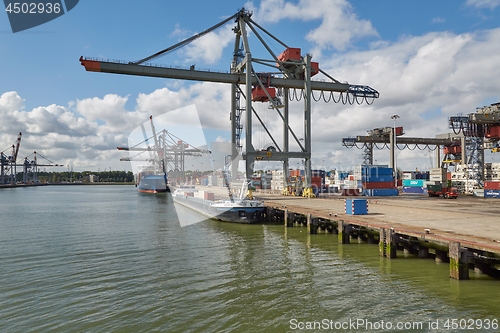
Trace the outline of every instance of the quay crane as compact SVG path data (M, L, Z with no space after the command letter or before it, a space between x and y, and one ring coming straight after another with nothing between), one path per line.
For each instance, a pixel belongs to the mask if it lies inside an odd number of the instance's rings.
M403 127L396 127L396 133L397 141L393 137L394 129L391 127L386 127L382 128L378 128L368 131L368 136L358 136L351 138L342 138L342 145L348 148L355 147L359 149L364 149L363 158L363 164L373 165L373 148L381 149L390 148L390 167L394 169L394 159L395 149L408 149L412 150L417 149L430 151L435 150L437 161L441 161L439 147L444 146L443 150L444 158L441 163L442 167L449 163L456 162L461 160L461 138L457 135L453 136L450 134L439 135L435 138L399 137L404 134ZM380 144L383 146L378 146Z
M30 161L30 155L25 157L22 164L16 164L23 167L23 183L30 183L30 182L34 183L38 182L38 177L39 167L45 167L64 166L61 164L56 164L45 157L38 153L38 156L46 160L50 164L39 164L37 158L37 152L35 150L32 155L34 156Z
M0 184L16 184L16 162L20 146L22 136L22 132L19 132L16 142L10 147L1 152L0 153ZM12 151L11 155L6 155L5 152L12 147Z
M145 140L131 147L117 147L118 150L129 151L136 151L141 152L136 155L131 157L122 157L119 161L146 161L150 162L154 165L159 164L166 178L168 171L179 172L184 178L185 170L185 156L201 156L204 154L210 154L211 150L197 148L193 146L171 133L165 129L157 133L153 121L153 117L150 115L150 121L152 133L152 137L147 137L143 125L142 128ZM144 158L139 155L147 151L149 154L149 158ZM149 140L154 140L154 145L149 147Z
M232 150L231 155L233 162L241 154L246 163L246 177L249 178L253 172L253 165L255 160L282 161L285 174L288 174L289 158L304 159L306 177L305 182L306 194L310 194L312 141L311 116L311 104L313 100L349 104L372 103L380 94L371 87L340 82L322 70L317 62L312 62L309 54L302 56L299 48L291 48L251 19L252 13L243 8L235 14L202 32L138 61L126 62L103 60L92 58L80 57L80 61L87 71L154 77L225 83L231 84L231 136ZM236 23L232 30L235 34L234 50L229 73L196 70L194 65L185 69L154 65L148 62L183 47L231 21ZM283 127L283 139L280 147L252 106L252 102L269 102L270 106L282 121ZM289 100L304 100L303 144L289 125ZM259 150L254 148L252 140L252 123L254 114L273 143L273 150ZM247 33L249 28L269 54L271 59L253 57ZM277 56L265 41L261 32L278 43L286 50ZM241 124L243 112L245 112L245 152L241 152L243 147L240 141L243 128ZM300 151L289 151L289 137L290 133ZM272 72L255 72L254 65L269 68ZM312 81L312 76L322 73L324 81ZM231 163L231 174L236 175L237 163ZM244 106L240 104L240 97L246 98ZM319 95L315 96L313 91L318 91ZM333 93L338 93L337 98Z
M477 181L479 188L484 186L485 167L484 162L484 149L491 149L491 152L500 152L500 102L485 106L476 108L476 112L463 115L453 116L449 118L449 125L455 134L461 134L464 138L464 161L462 162L463 166L467 165L467 171L468 179Z

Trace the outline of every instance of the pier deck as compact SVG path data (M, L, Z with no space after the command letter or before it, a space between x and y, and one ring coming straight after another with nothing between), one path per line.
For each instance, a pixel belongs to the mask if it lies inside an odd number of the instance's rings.
M345 214L345 198L337 195L328 195L313 199L262 192L256 192L254 197L264 201L268 211L268 218L274 221L282 221L286 226L307 225L310 233L327 232L337 233L339 242L349 244L350 238L379 244L380 255L395 259L397 250L416 255L420 258L433 258L437 261L450 262L450 277L458 279L468 279L470 268L500 279L500 207L498 199L487 199L472 197L460 197L456 199L431 198L426 196L370 197L358 197L368 201L368 215L353 215ZM206 188L220 196L224 195L224 189L216 188Z
M344 198L336 196L310 199L299 197L290 197L265 193L256 193L257 197L265 201L267 206L271 206L281 209L286 208L292 211L330 219L337 213L337 219L393 228L424 234L428 237L432 235L450 238L463 242L472 242L481 244L490 249L496 249L500 254L500 207L498 199L485 199L473 197L460 197L456 199L431 198L424 196L375 197L358 197L368 200L368 215L345 215ZM430 229L430 234L425 233L425 229Z

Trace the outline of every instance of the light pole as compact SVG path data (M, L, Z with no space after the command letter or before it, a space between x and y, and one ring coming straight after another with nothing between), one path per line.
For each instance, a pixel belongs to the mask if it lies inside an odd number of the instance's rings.
M396 121L399 117L400 119L399 115L395 114L390 118L394 120L393 133L393 142L394 146L393 150L394 154L394 170L395 184L396 189L397 187L397 170L396 151L397 147L396 138Z

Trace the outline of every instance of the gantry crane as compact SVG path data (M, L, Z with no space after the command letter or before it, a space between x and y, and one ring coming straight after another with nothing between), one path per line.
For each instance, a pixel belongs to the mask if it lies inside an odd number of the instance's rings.
M37 159L37 153L35 150L32 155L34 156L30 160L31 155L25 157L22 164L16 164L23 167L23 183L27 183L31 182L35 183L38 182L38 177L39 167L47 167L64 166L61 164L56 164L38 153L38 157L39 156L49 162L49 164L39 164Z
M5 184L9 183L14 184L16 183L16 162L20 146L22 136L22 132L19 132L16 142L10 147L0 153L0 184ZM6 155L5 152L12 147L12 151L11 155Z
M342 145L348 148L356 147L360 149L364 149L363 160L363 164L373 165L373 148L381 149L390 148L390 167L394 169L395 149L407 149L432 150L436 151L436 160L441 161L439 146L443 147L444 158L441 163L441 167L445 168L447 164L454 162L461 161L461 139L459 135L452 136L451 134L439 135L435 138L398 137L404 134L403 127L396 127L396 134L397 140L393 139L394 127L386 127L382 128L378 128L368 131L368 136L358 136L351 138L342 138ZM379 143L383 146L378 146Z
M193 146L171 133L165 129L157 133L153 121L153 117L150 115L150 121L152 133L151 137L146 136L144 128L142 127L145 136L145 140L132 147L117 147L118 150L129 151L137 151L142 152L134 156L120 158L120 161L146 161L151 162L154 166L157 164L165 175L170 171L181 173L182 178L185 172L185 156L203 156L203 154L210 154L211 150L197 148ZM149 158L144 158L140 156L143 152L149 152ZM154 146L148 144L152 138Z
M231 84L231 126L232 160L234 161L239 157L242 146L240 141L243 128L241 121L245 111L245 151L241 154L246 163L246 178L251 177L255 160L283 161L285 174L288 173L289 158L305 159L306 187L309 187L311 178L311 104L313 99L354 104L371 103L380 94L371 87L340 82L322 70L317 63L311 61L311 55L302 55L300 49L289 47L251 19L252 13L243 8L235 14L206 30L143 59L132 62L120 62L80 57L80 61L87 71L190 80L226 83ZM150 64L149 61L182 47L224 25L233 20L237 25L232 29L236 36L232 60L229 73L196 70L194 65L188 69L172 68ZM252 106L252 102L269 102L271 107L283 123L283 146L278 144ZM292 98L304 100L303 144L289 125L289 100ZM252 138L252 124L254 114L273 143L274 151L254 149ZM249 28L268 52L271 59L257 58L252 55L247 34ZM261 33L265 34L286 50L277 56L265 41ZM294 138L299 151L289 151L289 134ZM269 68L271 72L255 72L254 65ZM319 73L323 74L323 81L312 81L311 77ZM237 169L237 164L232 162L231 173L235 176ZM246 98L244 106L240 104L240 97ZM315 97L312 91L319 91L319 96ZM338 99L334 96L333 92L338 93ZM240 85L246 86L243 90ZM284 99L282 104L280 97Z
M495 103L490 105L476 108L476 112L465 115L454 116L449 118L449 125L455 134L463 134L465 143L463 153L465 157L463 164L467 166L467 171L468 179L476 180L481 188L484 184L485 176L484 153L484 149L491 149L492 152L500 152L500 103Z

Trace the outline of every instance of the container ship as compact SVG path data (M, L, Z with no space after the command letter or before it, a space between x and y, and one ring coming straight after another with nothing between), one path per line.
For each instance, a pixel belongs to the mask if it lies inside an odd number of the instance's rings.
M262 201L254 200L244 198L225 200L221 200L215 201L214 193L205 191L199 191L194 185L182 185L174 191L172 195L174 202L181 204L211 219L227 222L250 224L255 223L260 223L265 209L265 207Z
M135 178L135 182L138 192L145 193L161 193L170 192L169 188L167 184L167 176L163 173L159 174L154 171L154 167L150 166L151 167L143 167L140 172L136 174Z

